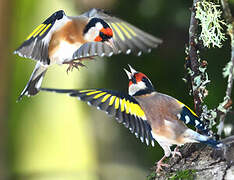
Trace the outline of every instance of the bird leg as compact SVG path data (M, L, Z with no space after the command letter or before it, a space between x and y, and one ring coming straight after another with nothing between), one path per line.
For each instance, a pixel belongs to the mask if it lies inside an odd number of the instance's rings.
M87 67L85 65L81 63L81 61L86 60L92 60L95 58L92 56L90 57L86 57L73 60L68 62L64 62L63 64L68 64L69 66L67 69L67 74L70 70L71 71L75 68L79 70L79 66L82 67ZM74 62L77 61L79 62Z
M169 167L169 165L162 162L168 157L165 155L161 158L162 159L157 162L157 166L156 173L160 172L160 170L164 170L162 168L162 166L167 167Z
M84 67L86 66L80 62L69 61L71 62L66 62L63 64L68 64L69 65L67 69L67 74L70 70L71 71L75 68L79 70L79 66Z
M174 159L177 154L179 156L182 157L181 152L180 154L178 147L179 149L179 146L175 146L177 147L173 150L175 151L170 152L172 153L172 156Z

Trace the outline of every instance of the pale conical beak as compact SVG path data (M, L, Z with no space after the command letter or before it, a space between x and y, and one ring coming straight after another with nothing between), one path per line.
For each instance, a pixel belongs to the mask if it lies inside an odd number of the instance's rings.
M135 75L133 74L137 73L139 73L128 64L129 68L130 68L131 74Z
M127 75L130 80L131 78L131 73L124 68L123 68Z
M129 67L131 72L130 72L124 68L124 70L126 73L129 79L133 79L131 78L133 77L135 73L139 73L128 64Z

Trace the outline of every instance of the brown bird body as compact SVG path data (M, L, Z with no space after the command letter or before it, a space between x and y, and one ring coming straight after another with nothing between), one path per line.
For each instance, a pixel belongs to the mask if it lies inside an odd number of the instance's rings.
M50 58L52 65L53 63L58 64L63 64L66 59L68 60L68 61L72 59L72 56L75 51L80 48L83 44L88 42L88 41L84 39L83 32L83 30L87 24L88 20L89 19L82 18L78 18L74 19L73 17L73 19L69 21L60 29L53 33L48 48L48 52L49 60Z
M209 145L215 148L220 148L223 144L212 139L209 135L209 131L207 128L194 112L188 107L173 97L155 91L153 85L146 75L135 70L130 66L131 73L126 70L129 80L128 95L116 91L101 89L73 90L41 88L41 90L62 93L68 93L73 97L77 97L83 101L87 101L89 105L95 106L111 115L115 116L118 122L123 123L133 133L149 146L150 143L153 147L156 141L164 149L164 155L161 160L158 161L157 166L157 171L162 170L161 166L168 166L162 162L164 159L172 154L173 156L177 155L181 156L181 154L178 150L178 146L184 145L185 143L194 142L201 142ZM192 125L202 131L205 135L200 134L186 126L186 124ZM172 152L170 148L173 145L178 145Z
M85 59L90 59L97 56L101 57L106 56L110 57L114 54L124 53L125 54L134 53L132 54L140 55L144 52L150 52L152 48L156 48L163 41L155 37L120 19L109 15L98 9L91 9L91 10L79 16L73 16L75 17L68 16L61 10L54 13L34 30L14 53L20 56L33 59L37 61L37 63L31 76L26 86L20 95L19 100L24 95L32 96L38 93L44 76L48 67L54 64L69 64L68 71L73 69L73 67L84 66L81 61Z
M189 140L185 138L185 134L184 134L188 128L185 125L182 121L178 119L177 115L181 112L182 106L183 105L178 104L178 101L172 97L161 93L155 92L153 92L153 93L145 95L139 96L135 96L135 98L140 105L144 112L148 123L149 123L152 129L151 133L154 138L161 146L164 150L166 156L170 156L171 152L170 147L171 146L175 144L178 145L182 145L188 142L196 142L193 140Z

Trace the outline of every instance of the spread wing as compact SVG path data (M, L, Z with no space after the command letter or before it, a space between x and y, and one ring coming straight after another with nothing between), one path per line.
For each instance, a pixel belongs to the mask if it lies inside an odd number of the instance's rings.
M210 135L208 127L203 123L195 113L196 112L194 112L187 106L181 102L177 100L177 101L181 107L181 111L177 114L178 119L182 120L185 124L191 125L195 127L203 132L207 135L209 136Z
M73 59L87 58L88 57L98 56L102 57L107 56L109 57L113 55L114 54L116 54L114 50L110 46L105 43L101 42L88 42L84 44L73 54Z
M100 18L107 22L108 24L112 29L114 33L113 39L115 46L118 50L117 53L121 53L122 52L126 54L132 53L138 55L138 56L142 54L142 52L150 52L152 48L156 48L158 45L162 43L162 40L151 35L128 23L118 18L109 15L105 13L101 10L95 9L91 9L91 10L83 14L83 16L87 16L85 17L91 18L95 17Z
M43 62L45 64L49 64L48 50L48 46L51 36L52 32L59 28L60 27L65 23L69 20L68 19L64 12L64 11L61 10L54 13L41 24L32 31L32 32L26 39L18 49L14 51L14 53L26 58L29 58Z
M146 119L144 112L138 103L133 97L116 91L101 89L74 90L57 89L41 88L42 91L50 91L58 93L68 93L70 96L79 98L79 100L86 101L90 105L97 107L97 109L103 110L108 114L115 117L118 122L124 124L126 128L127 128L138 137L139 137L143 143L145 141L148 146L150 142L154 147L154 140L151 133L151 128Z

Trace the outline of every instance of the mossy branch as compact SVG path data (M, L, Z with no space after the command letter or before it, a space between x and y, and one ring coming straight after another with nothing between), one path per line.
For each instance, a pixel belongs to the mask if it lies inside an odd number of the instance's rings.
M201 64L200 60L199 53L198 43L199 41L197 33L198 29L198 22L195 16L196 16L196 4L201 0L193 0L193 5L191 9L191 14L189 32L189 37L188 56L186 63L186 67L188 71L188 75L190 78L191 86L191 90L194 100L194 104L195 112L199 115L200 115L202 111L202 107L201 106L202 100L199 94L199 89L198 78L202 76L202 72L199 69L199 68Z
M218 134L221 135L224 126L224 122L226 115L229 111L231 108L232 104L231 95L233 86L234 72L233 73L234 69L234 22L229 5L227 1L228 0L221 0L221 4L223 9L225 20L227 24L228 30L227 28L227 33L230 37L231 51L231 58L229 62L224 69L223 76L224 74L224 78L227 77L228 77L227 83L226 94L224 98L224 101L221 103L220 104L217 109L220 113L220 122L218 126Z

